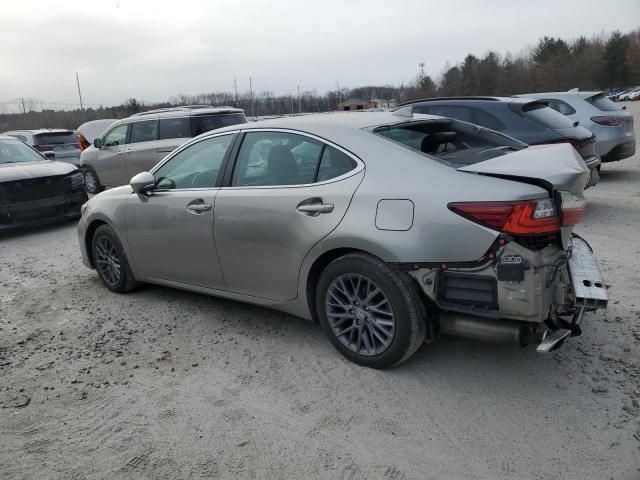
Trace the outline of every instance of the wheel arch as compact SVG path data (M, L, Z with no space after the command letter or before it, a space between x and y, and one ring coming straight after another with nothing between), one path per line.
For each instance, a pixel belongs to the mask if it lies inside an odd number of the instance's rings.
M92 243L95 232L100 226L109 224L105 221L100 219L95 219L88 226L84 237L85 247L87 253L87 257L92 268L96 269L93 256L93 252Z

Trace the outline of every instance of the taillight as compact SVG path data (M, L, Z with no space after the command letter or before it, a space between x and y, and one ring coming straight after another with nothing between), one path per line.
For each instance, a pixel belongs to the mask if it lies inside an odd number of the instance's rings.
M561 208L561 226L573 226L580 222L584 215L586 206L586 201L584 197L570 192L560 191Z
M624 120L617 117L609 116L594 116L596 117L591 117L591 120L596 123L601 125L610 126L620 126L623 122Z
M78 138L77 147L78 148L82 151L83 151L91 145L82 133L78 133L77 138Z
M42 145L32 145L34 146L32 147L41 152L50 151L51 149L50 147Z
M517 202L461 202L448 204L448 208L454 212L470 220L485 226L508 234L524 236L541 235L549 234L558 232L560 227L555 205L551 199Z

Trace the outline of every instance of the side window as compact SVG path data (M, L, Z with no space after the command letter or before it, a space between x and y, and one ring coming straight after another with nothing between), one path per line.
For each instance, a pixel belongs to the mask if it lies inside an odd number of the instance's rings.
M326 145L322 155L317 177L317 181L319 182L338 177L352 170L356 167L355 161L345 154L332 146Z
M158 189L165 190L191 188L211 188L215 186L221 165L234 134L228 134L202 140L184 149L171 158L154 173Z
M147 121L143 121L133 122L131 125L131 129L130 138L128 143L137 143L144 142L153 141L157 139L157 120L149 120Z
M128 124L124 124L118 126L114 128L105 136L103 144L107 147L122 145L125 143L127 134Z
M159 139L187 138L191 138L191 126L189 117L184 117L180 118L168 118L159 120Z
M306 136L281 132L249 132L245 136L239 151L237 160L232 179L232 186L258 186L297 185L313 183L314 181L322 147L322 143Z
M429 114L436 115L446 117L453 118L467 122L473 123L472 113L470 108L466 107L456 106L447 106L433 105L429 110Z
M424 114L429 114L429 107L425 105L418 105L413 108L413 113Z
M478 108L474 108L475 121L474 123L489 129L499 131L505 131L506 127L498 118L484 110Z
M571 115L577 112L572 106L565 102L561 100L553 99L545 99L542 101L548 102L549 107L565 115Z

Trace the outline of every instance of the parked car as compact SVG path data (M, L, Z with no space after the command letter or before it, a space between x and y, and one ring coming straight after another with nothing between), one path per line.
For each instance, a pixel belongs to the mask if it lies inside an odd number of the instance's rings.
M407 111L411 113L431 114L453 118L475 124L510 136L530 145L554 143L570 143L580 154L591 173L587 187L595 185L599 179L600 158L595 154L595 139L593 134L583 127L576 125L562 114L554 111L542 102L528 99L518 99L507 97L450 97L418 100L403 104L395 111Z
M76 131L81 151L83 151L92 145L95 138L101 137L104 132L115 122L118 121L115 119L99 119L84 123L77 128Z
M640 87L634 87L618 94L616 98L617 101L629 101L633 100L636 95L640 94Z
M83 176L76 167L66 162L48 160L41 153L12 136L0 135L0 231L80 217L80 207L88 198L83 185ZM46 152L50 157L55 155L51 152Z
M225 126L246 123L246 119L243 110L230 107L217 107L195 105L182 107L153 110L137 114L116 122L100 137L94 139L94 144L82 152L80 163L83 171L86 187L89 193L97 193L106 187L117 186L127 184L131 177L140 172L149 170L169 153L188 140L205 132Z
M70 163L74 165L78 166L80 161L80 145L78 139L72 130L60 129L38 129L36 130L17 130L5 132L4 135L8 135L17 138L28 145L41 152L51 151L55 152L56 160Z
M84 264L95 269L104 286L115 292L129 292L142 281L263 305L319 322L335 347L352 361L375 368L391 367L407 359L425 342L433 341L442 333L536 345L541 352L557 348L570 334L579 335L579 322L585 309L607 307L607 291L593 254L585 241L571 233L586 208L582 193L590 172L576 151L568 144L532 146L466 122L426 115L366 112L357 114L313 115L278 119L226 127L191 140L154 167L133 177L129 185L103 192L88 201L78 226L79 243Z
M574 92L552 92L517 95L521 97L535 98L547 102L549 106L570 118L594 133L596 137L595 151L601 158L602 162L618 161L631 156L635 154L636 142L634 134L634 122L632 114L624 110L607 98L604 92L572 91Z

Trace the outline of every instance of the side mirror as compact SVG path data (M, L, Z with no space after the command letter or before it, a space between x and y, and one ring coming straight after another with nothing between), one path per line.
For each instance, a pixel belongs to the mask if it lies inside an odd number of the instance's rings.
M622 107L622 110L626 110L627 109L626 105Z
M93 143L94 147L99 149L103 147L102 140L99 138L95 138L93 141Z
M156 182L155 178L151 173L147 172L141 172L133 177L130 181L130 185L134 192L139 195L146 194L156 186Z
M49 160L54 160L56 157L56 153L53 151L46 151L44 152L43 153L44 157L48 159Z

